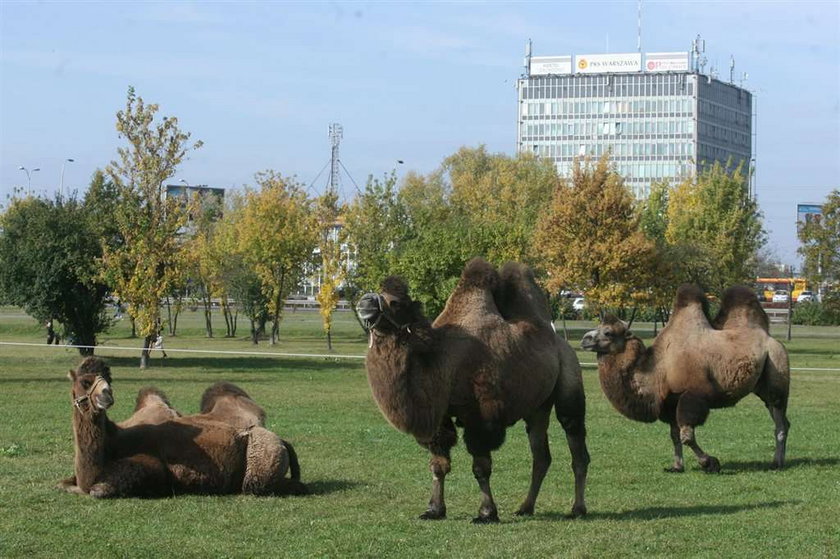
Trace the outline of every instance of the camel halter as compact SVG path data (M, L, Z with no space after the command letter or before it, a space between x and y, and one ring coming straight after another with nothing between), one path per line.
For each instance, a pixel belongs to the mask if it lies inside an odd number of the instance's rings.
M82 411L81 405L89 402L93 393L101 382L107 382L101 375L97 375L94 382L85 394L73 400L74 407Z

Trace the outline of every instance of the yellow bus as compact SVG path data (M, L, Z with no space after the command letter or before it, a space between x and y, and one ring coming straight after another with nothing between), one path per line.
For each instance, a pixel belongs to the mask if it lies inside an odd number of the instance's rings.
M762 294L764 301L772 301L775 291L779 290L790 291L791 301L796 301L802 291L809 290L807 280L803 278L756 278L756 292Z

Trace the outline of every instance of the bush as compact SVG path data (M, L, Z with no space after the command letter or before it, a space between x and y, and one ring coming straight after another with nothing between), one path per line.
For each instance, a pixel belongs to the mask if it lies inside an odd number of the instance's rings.
M840 325L840 297L836 293L825 297L823 302L810 301L797 304L794 308L792 318L792 323L798 325L817 326Z

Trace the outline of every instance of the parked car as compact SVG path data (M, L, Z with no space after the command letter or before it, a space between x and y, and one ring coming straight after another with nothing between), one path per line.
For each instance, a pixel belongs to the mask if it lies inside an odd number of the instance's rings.
M582 297L578 297L574 299L572 303L572 307L575 311L580 312L584 311L585 305L585 299Z
M798 304L799 303L803 302L814 301L815 299L813 292L809 291L802 291L799 295L797 299Z
M773 303L785 303L789 301L789 295L787 291L783 290L775 290L772 300Z

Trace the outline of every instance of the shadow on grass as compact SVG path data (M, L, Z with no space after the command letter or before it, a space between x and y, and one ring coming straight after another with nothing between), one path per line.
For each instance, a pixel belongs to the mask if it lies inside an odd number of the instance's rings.
M346 480L321 480L311 481L303 480L311 496L317 496L326 495L346 490L352 489L360 485L358 482Z
M710 515L731 514L760 509L769 509L798 504L803 501L789 500L791 501L773 501L764 503L737 505L709 505L649 507L618 512L604 512L598 511L590 512L585 516L578 519L578 521L599 520L654 520L666 518L677 518ZM571 519L568 515L560 513L545 513L537 516L548 520L554 520Z
M736 474L741 472L774 471L769 461L746 461L740 462L723 462L721 475ZM786 470L812 467L833 466L840 465L840 458L836 457L828 457L824 458L795 458L787 460L782 471Z

